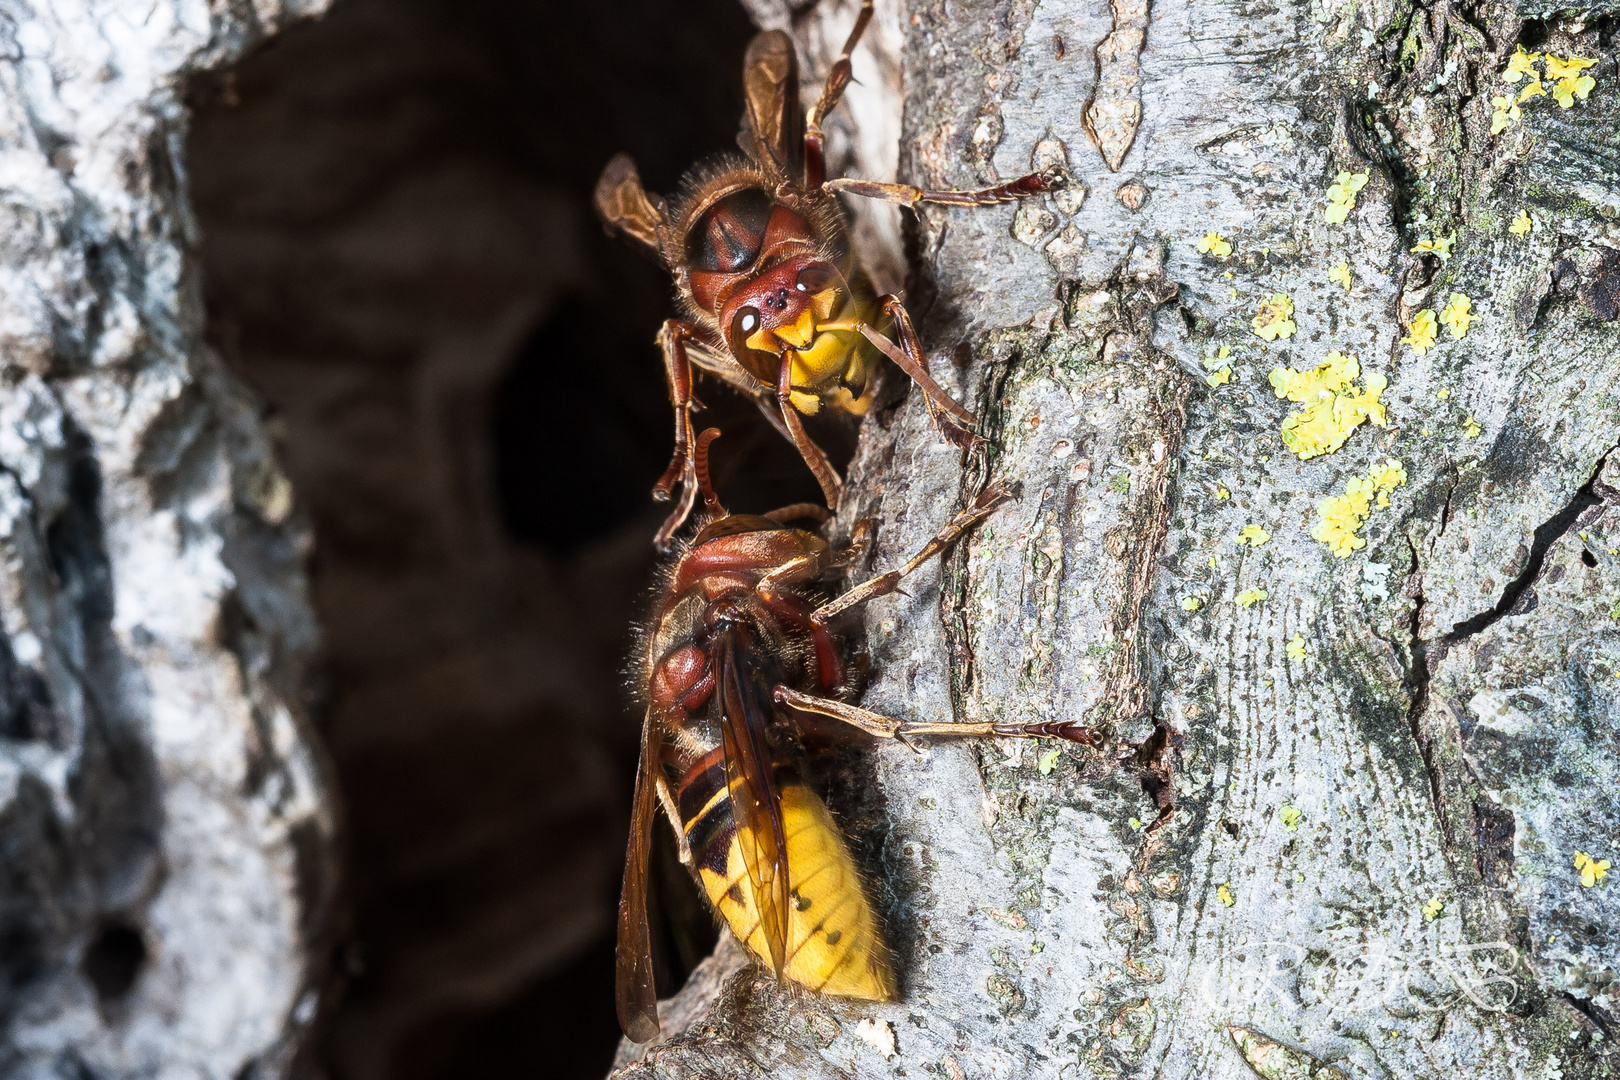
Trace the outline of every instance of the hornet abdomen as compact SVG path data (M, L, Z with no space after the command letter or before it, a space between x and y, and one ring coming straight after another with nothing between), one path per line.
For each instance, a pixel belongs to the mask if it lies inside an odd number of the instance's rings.
M892 968L860 875L824 802L810 788L784 775L781 782L781 807L791 876L787 944L782 976L813 991L837 996L888 1001L896 994ZM695 762L675 784L675 798L692 859L692 870L711 905L755 957L768 966L770 962L753 890L744 863L726 782L723 754L718 747Z

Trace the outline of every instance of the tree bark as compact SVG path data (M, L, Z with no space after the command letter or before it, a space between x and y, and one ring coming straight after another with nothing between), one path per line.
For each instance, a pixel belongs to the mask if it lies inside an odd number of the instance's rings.
M302 715L303 668L316 640L302 568L307 536L252 399L202 344L196 230L189 212L183 144L187 113L179 97L187 75L226 63L288 20L319 11L318 2L199 4L0 4L0 363L0 875L0 1075L263 1077L283 1074L316 1005L310 956L330 890L331 805Z
M904 87L899 176L926 186L972 187L1062 162L1075 186L1015 210L923 209L911 230L911 302L939 380L974 408L994 449L962 466L900 381L865 423L839 526L870 514L881 526L871 569L898 565L989 475L1018 483L1021 495L902 595L871 604L864 623L874 671L863 705L906 720L1084 720L1110 728L1103 752L994 741L875 751L840 763L829 797L868 861L902 976L901 1001L881 1006L816 998L748 967L727 980L705 1016L615 1075L625 1078L874 1076L1515 1077L1611 1075L1620 906L1610 883L1583 884L1574 853L1620 862L1615 602L1620 286L1620 91L1608 25L1501 3L1225 5L961 0L880 6L875 43L894 42L894 87ZM1267 385L1274 367L1314 370L1335 349L1388 379L1386 428L1364 422L1338 450L1301 460L1280 438L1291 404ZM1517 125L1492 136L1492 97L1521 90L1500 77L1518 41L1535 50L1600 58L1586 101L1527 100ZM1406 474L1359 530L1367 545L1340 558L1314 536L1321 500L1392 459ZM1420 311L1440 312L1455 291L1471 298L1478 322L1421 353L1405 342ZM802 28L822 72L855 5L822 3ZM1250 322L1272 293L1291 297L1298 333L1265 343ZM1344 224L1326 222L1327 190L1341 171L1369 176ZM886 122L877 92L853 110L854 126ZM1196 246L1212 230L1234 245L1227 258ZM1447 259L1410 249L1454 235ZM786 25L782 9L759 0L761 25ZM1269 535L1257 547L1233 543L1251 523ZM1508 231L1520 209L1535 221L1528 236Z

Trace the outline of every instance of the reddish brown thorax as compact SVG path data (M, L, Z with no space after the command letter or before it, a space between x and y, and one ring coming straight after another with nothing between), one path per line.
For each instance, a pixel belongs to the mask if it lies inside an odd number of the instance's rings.
M796 586L768 600L756 590L762 576L799 556L825 547L825 541L811 533L785 527L767 518L732 514L712 521L698 536L678 564L658 622L694 594L704 601L702 624L713 631L717 621L740 621L753 625L757 631L772 637L787 629L808 635L813 644L812 679L816 691L830 693L843 679L844 666L836 644L825 628L809 623L815 600ZM700 709L713 689L712 667L704 645L687 641L667 652L655 667L649 689L653 705L668 715Z
M784 528L766 518L732 515L711 524L710 528L735 522L745 522L754 526L748 531L736 531L728 534L705 536L702 532L678 564L671 593L678 596L697 586L702 586L707 600L716 599L733 591L751 591L765 572L806 551L806 540L820 540L798 530Z
M652 704L663 714L670 715L678 710L688 714L703 706L713 689L712 669L707 654L695 644L686 644L675 649L662 660L654 672L649 689Z

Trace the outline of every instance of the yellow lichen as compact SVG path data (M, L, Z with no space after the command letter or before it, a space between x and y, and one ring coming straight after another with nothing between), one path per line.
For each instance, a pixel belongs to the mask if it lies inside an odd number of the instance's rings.
M1552 95L1561 108L1570 108L1578 97L1584 101L1595 85L1595 81L1589 76L1580 76L1573 78L1561 80L1553 87Z
M1471 313L1471 300L1464 294L1453 292L1450 296L1448 303L1440 313L1439 319L1450 331L1454 339L1462 339L1468 332L1470 321L1480 317Z
M1265 340L1274 341L1280 338L1285 339L1293 335L1297 328L1296 324L1293 320L1294 306L1290 297L1282 293L1273 293L1260 307L1251 324L1254 333Z
M1443 912L1444 904L1440 897L1434 896L1422 905L1421 912L1426 922L1433 922Z
M1395 487L1403 485L1406 481L1407 475L1403 464L1396 459L1386 459L1382 465L1376 465L1369 471L1369 477L1377 487L1383 490L1391 490Z
M1289 659L1296 660L1303 660L1306 654L1306 642L1300 633L1296 632L1285 647L1285 652Z
M1436 391L1435 397L1439 400L1445 400L1449 397L1451 392L1449 388L1443 387Z
M1211 231L1199 240L1197 247L1198 251L1203 254L1210 254L1222 258L1229 256L1233 250L1231 244L1214 231Z
M1426 309L1419 312L1413 317L1408 336L1401 339L1402 343L1410 344L1414 352L1421 356L1426 354L1427 350L1435 345L1438 334L1438 326L1435 312Z
M1318 510L1321 521L1312 531L1313 538L1327 544L1336 557L1345 558L1365 545L1367 541L1355 533L1369 516L1372 491L1371 481L1363 477L1353 477L1347 482L1344 495L1330 496L1319 501Z
M1223 483L1217 483L1214 494L1214 497L1218 500L1223 501L1230 498L1230 491Z
M1263 588L1251 588L1238 594L1235 599L1240 607L1247 608L1259 602L1269 598L1269 592Z
M1329 270L1328 275L1330 281L1341 285L1348 292L1352 289L1352 275L1347 262L1341 262Z
M1241 546L1245 544L1252 547L1260 547L1270 539L1270 534L1259 525L1253 523L1244 526L1235 539L1235 543Z
M1206 378L1206 382L1212 388L1224 385L1230 381L1231 377L1231 369L1227 366L1222 368Z
M1235 904L1235 898L1227 883L1222 883L1217 888L1217 897L1223 905L1230 907Z
M1330 224L1340 224L1345 222L1349 213L1354 207L1357 193L1365 186L1369 178L1367 173L1358 173L1340 172L1326 193L1328 202L1325 213L1325 221Z
M1611 863L1609 859L1595 860L1588 853L1581 851L1576 851L1574 858L1574 866L1581 874L1581 882L1584 887L1591 888L1606 878Z
M1563 57L1548 54L1545 58L1546 78L1556 80L1578 76L1581 71L1596 65L1596 59L1575 56Z
M1596 82L1589 76L1581 74L1583 70L1596 64L1595 59L1572 56L1561 58L1548 54L1545 59L1546 78L1557 81L1551 93L1561 108L1568 109L1573 105L1575 99L1586 100Z
M1180 606L1183 611L1192 612L1199 610L1203 606L1203 602L1199 597L1189 596L1180 601Z
M1509 227L1510 233L1517 236L1523 236L1530 232L1533 227L1533 219L1526 211L1521 209Z
M1397 459L1387 459L1382 466L1374 466L1368 474L1377 492L1376 505L1381 508L1386 508L1390 505L1389 494L1394 488L1405 484L1407 478L1404 466Z
M1414 253L1427 253L1436 254L1443 262L1449 260L1451 249L1455 241L1455 233L1450 237L1432 236L1421 241L1410 250Z
M1514 83L1525 77L1535 77L1536 73L1532 64L1541 59L1541 53L1526 52L1522 45L1517 45L1515 55L1510 58L1507 66L1501 74L1505 82Z
M1494 109L1492 118L1491 135L1497 135L1518 123L1521 116L1521 111L1518 104L1510 94L1491 97L1491 103Z
M1533 98L1547 95L1541 80L1536 79L1529 82L1517 95L1515 99L1515 104L1521 104Z
M1285 367L1277 367L1268 376L1277 396L1302 404L1305 408L1288 416L1280 427L1285 446L1304 460L1336 450L1343 445L1355 427L1368 420L1380 428L1388 425L1380 397L1387 385L1386 377L1378 373L1367 373L1363 379L1364 387L1359 389L1351 384L1362 375L1357 357L1334 350L1328 354L1323 364L1308 373Z
M1285 805L1279 812L1279 817L1286 830L1292 832L1296 830L1299 823L1303 817L1303 812L1290 805Z
M1328 545L1334 556L1345 558L1366 545L1365 539L1357 535L1357 531L1370 515L1373 497L1377 494L1380 507L1388 505L1387 494L1395 487L1405 483L1406 477L1404 466L1392 458L1380 466L1375 466L1368 476L1354 476L1346 482L1344 494L1324 498L1318 502L1319 523L1311 532L1313 538Z
M1464 433L1466 437L1471 439L1479 437L1482 431L1482 425L1473 417L1470 415L1465 418L1464 425Z

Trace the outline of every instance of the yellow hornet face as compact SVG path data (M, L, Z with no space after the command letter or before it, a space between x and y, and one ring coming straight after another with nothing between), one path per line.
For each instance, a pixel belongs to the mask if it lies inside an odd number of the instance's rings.
M877 315L875 300L863 276L848 279L828 263L791 259L759 275L725 301L721 314L733 352L765 385L774 387L781 356L789 360L790 405L801 414L814 415L826 405L861 416L869 403L869 374L878 357L859 329Z
M830 319L838 305L840 292L835 288L828 288L810 297L810 301L795 321L768 328L762 326L744 340L749 348L767 352L779 352L782 345L801 350L810 345L818 330L817 323Z
M792 404L802 413L813 416L824 403L856 415L864 415L871 399L869 373L876 360L873 348L857 328L870 321L876 313L870 301L863 303L848 294L829 298L841 306L818 319L811 342L791 355Z

